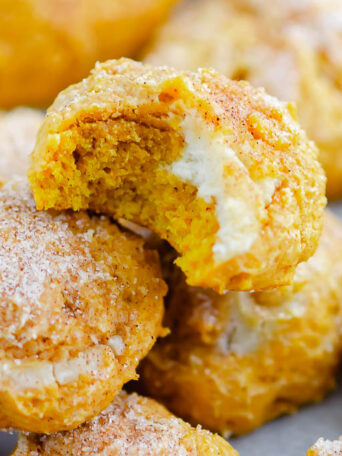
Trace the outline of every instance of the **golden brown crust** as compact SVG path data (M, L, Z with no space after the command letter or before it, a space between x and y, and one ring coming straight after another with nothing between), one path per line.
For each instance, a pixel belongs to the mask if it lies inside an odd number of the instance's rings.
M187 286L181 274L170 267L169 258L165 260L170 292L168 296L165 325L171 328L171 335L157 344L142 364L141 377L144 392L158 399L175 413L194 424L199 423L212 430L237 434L248 432L280 414L294 412L300 404L321 399L334 384L334 374L341 355L341 342L340 338L342 287L342 224L327 212L325 226L320 245L314 256L307 262L298 266L293 285L278 290L255 293L229 293L222 297L209 290Z
M245 83L234 82L210 70L202 70L195 73L177 71L164 67L156 68L123 59L98 65L88 78L62 92L49 110L39 134L37 145L33 153L30 180L38 208L89 208L133 221L150 228L169 241L181 254L178 263L185 271L189 284L211 287L219 291L262 289L290 283L297 262L306 260L315 250L320 232L323 214L325 179L317 160L317 151L293 118L293 109Z
M8 179L16 175L26 175L29 164L29 155L33 150L38 130L44 118L42 111L26 108L17 108L10 111L0 111L0 179Z
M342 96L342 38L341 27L342 8L340 0L293 2L279 0L272 2L265 0L200 0L196 2L190 0L182 3L174 16L156 35L155 39L146 52L146 62L159 65L164 64L181 69L195 70L199 67L212 67L231 78L249 80L253 85L265 87L270 94L284 100L296 101L300 120L309 137L315 140L320 149L320 158L328 177L328 196L334 198L342 194Z
M20 434L18 446L12 456L33 456L38 454L42 456L94 456L123 456L127 455L156 456L238 456L236 451L222 438L200 428L195 429L186 423L170 414L166 409L154 401L134 394L128 395L123 392L118 395L110 406L92 421L84 424L75 430L49 436L30 434Z
M163 312L163 296L167 288L161 278L157 254L144 248L142 240L133 235L123 232L105 217L92 217L83 212L71 213L38 212L25 179L16 179L0 188L0 423L0 427L13 427L29 431L49 433L72 428L92 417L105 408L126 382L136 377L135 369L140 359L145 356L158 336L163 334L161 323Z
M125 56L134 56L144 43L151 35L156 26L164 20L172 6L177 0L96 0L68 0L1 0L0 30L2 31L0 39L0 108L10 108L17 105L46 106L51 103L60 90L79 80L87 74L96 61Z

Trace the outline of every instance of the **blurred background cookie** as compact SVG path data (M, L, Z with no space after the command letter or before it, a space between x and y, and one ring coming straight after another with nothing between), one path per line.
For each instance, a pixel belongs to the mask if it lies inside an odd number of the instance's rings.
M88 78L60 93L49 110L41 128L32 157L29 177L38 209L89 209L141 224L167 240L180 254L177 263L185 273L189 284L210 287L221 293L227 290L257 290L289 284L298 263L307 259L314 253L320 236L325 202L325 177L318 160L318 150L301 129L293 116L292 107L245 83L232 81L214 71L183 72L166 67L156 67L120 58L97 65Z
M123 392L117 396L109 407L92 421L84 424L75 430L56 434L51 436L30 434L20 434L18 447L11 456L57 456L79 455L86 456L100 455L105 456L124 456L128 455L157 456L186 456L190 455L203 456L238 456L237 452L222 438L200 428L194 429L188 424L170 414L165 408L154 401L134 394L129 395Z
M169 287L165 325L171 328L171 335L157 343L141 366L141 380L144 392L158 399L175 413L194 424L199 423L212 430L225 433L241 434L252 430L269 420L281 414L294 412L300 404L321 399L334 385L334 377L341 354L342 246L342 225L327 211L324 230L319 248L309 261L298 266L293 286L257 293L228 293L222 297L207 289L188 287L181 272L172 265L172 257L164 256L164 271Z
M320 158L328 177L328 196L334 198L342 195L342 5L340 0L275 1L260 0L190 0L182 2L173 17L157 34L154 42L147 51L146 61L153 64L166 64L177 68L194 70L200 67L212 67L231 78L249 80L254 86L263 86L271 94L283 100L296 101L300 120L309 137L316 142L320 150Z
M17 175L26 175L29 164L29 156L34 147L38 130L44 118L43 112L38 110L27 108L16 108L10 111L0 111L0 179L7 179Z
M163 313L163 297L167 289L161 277L157 252L144 249L143 241L136 236L122 231L105 217L89 216L86 212L70 213L38 212L26 181L18 178L3 185L0 192L0 428L16 428L28 431L49 433L73 428L96 415L108 405L126 382L136 377L135 367L151 348L157 337L164 334L161 324Z
M156 27L166 16L170 8L177 0L0 0L0 108L9 108L18 105L46 106L51 103L60 90L86 76L96 61L125 56L134 56Z

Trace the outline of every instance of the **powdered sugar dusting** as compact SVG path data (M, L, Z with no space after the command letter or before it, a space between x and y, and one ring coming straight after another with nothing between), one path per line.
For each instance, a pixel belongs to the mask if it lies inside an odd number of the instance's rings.
M143 241L133 235L123 232L106 217L91 216L86 212L38 212L26 179L17 178L0 187L0 396L6 394L19 411L12 415L6 404L1 415L3 426L24 427L20 422L29 397L33 416L38 417L29 429L52 432L66 426L76 425L92 417L111 401L123 384L136 376L135 370L139 361L149 350L160 333L163 313L163 296L165 288L160 276L156 256L144 250ZM77 391L81 391L81 396L77 397Z
M72 219L66 214L54 214L37 211L26 180L18 178L2 187L0 195L0 313L3 317L0 324L2 336L9 339L14 343L13 335L22 329L29 321L33 321L42 313L46 312L46 298L44 293L48 287L56 291L56 300L60 292L66 301L73 294L79 298L79 289L90 281L98 294L101 295L103 283L112 279L109 273L94 261L89 248L89 232L87 228L87 219L78 214ZM11 322L11 316L7 313L14 308L20 308L17 319ZM73 232L68 223L72 220L76 222L79 232ZM35 338L35 334L31 332L28 337Z
M50 437L46 436L41 437L39 447L41 454L48 455L56 454L58 448L65 448L72 454L76 454L80 456L88 456L96 454L103 456L126 456L130 455L139 456L171 455L186 456L190 454L189 447L184 445L182 440L190 430L190 426L169 414L162 408L149 399L142 398L135 394L129 395L121 393L109 407L92 421L81 426L77 430L61 433ZM29 456L36 454L32 451Z
M315 455L320 456L341 456L342 454L342 440L337 440L333 441L325 440L321 437L313 446L311 450L313 451Z
M156 271L145 256L143 244L140 240L122 232L105 217L90 217L86 212L72 213L41 212L37 210L25 178L18 178L0 187L0 362L9 361L23 359L39 360L67 361L71 352L71 359L79 351L83 351L90 346L102 344L110 347L115 357L124 356L131 347L128 342L131 334L135 334L136 322L128 320L134 312L137 320L150 304L154 317L150 322L140 321L141 329L158 330L162 314L162 295L164 288L160 279L155 276ZM151 339L146 336L146 348L152 344ZM144 302L144 306L137 307L139 302Z

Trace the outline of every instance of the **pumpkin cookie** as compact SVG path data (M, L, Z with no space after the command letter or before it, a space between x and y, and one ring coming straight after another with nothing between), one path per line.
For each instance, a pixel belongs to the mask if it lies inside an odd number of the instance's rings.
M106 456L124 456L128 455L159 456L238 456L237 452L222 438L198 427L194 429L188 424L170 414L165 408L154 401L134 394L128 395L123 392L117 396L109 407L92 421L84 424L75 430L51 435L20 434L18 445L12 456L66 456L70 455L89 456L97 455Z
M155 39L146 52L145 61L154 64L165 64L181 69L195 70L199 67L212 67L231 78L249 80L254 86L263 86L270 94L284 100L297 102L299 118L309 137L316 142L320 150L320 158L328 178L328 196L334 198L342 195L342 5L340 0L319 1L313 0L300 1L236 0L189 0L182 3L172 18L156 35Z
M38 208L72 209L76 210L88 208L137 223L150 229L171 243L180 254L177 263L185 272L189 284L210 287L218 291L262 289L290 283L297 263L309 258L315 250L320 233L325 201L325 178L317 159L317 150L296 122L292 108L244 82L234 82L211 70L200 70L196 73L176 71L166 67L153 67L125 59L98 64L88 78L62 92L49 110L38 136L29 176Z
M222 297L208 289L187 287L181 272L175 268L166 256L164 260L170 290L167 300L167 311L164 324L171 328L171 335L157 343L142 365L141 372L143 391L158 399L175 413L194 424L199 423L212 430L227 433L241 434L250 431L281 414L294 412L300 404L320 400L334 384L334 375L341 355L342 247L342 224L327 212L324 230L319 248L309 261L298 266L292 286L270 291L250 293L242 292L231 292Z
M28 431L49 433L73 428L96 415L108 405L126 382L136 377L135 369L140 359L146 355L158 336L162 335L163 297L167 288L161 278L157 253L143 248L143 241L136 236L122 231L105 217L90 216L85 212L73 213L37 212L27 183L21 178L3 185L0 191L0 428L12 427Z
M160 23L164 20L172 6L178 0L71 0L1 0L0 5L0 108L10 108L17 105L46 106L51 103L60 90L86 76L96 61L125 56L134 56Z

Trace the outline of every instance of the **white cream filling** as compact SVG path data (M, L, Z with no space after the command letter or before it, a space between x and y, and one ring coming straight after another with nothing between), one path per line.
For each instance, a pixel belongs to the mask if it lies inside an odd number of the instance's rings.
M0 366L0 382L4 384L8 382L17 389L37 389L49 386L55 383L62 385L77 381L80 376L84 374L89 374L96 377L102 377L107 374L104 364L104 355L103 350L105 346L102 347L98 346L79 354L76 358L66 361L59 362L41 361L33 361L29 362L21 361L9 361L3 362Z
M122 355L125 349L125 344L123 341L122 337L118 335L114 335L116 336L112 336L108 341L108 344L115 354L119 356Z
M243 198L227 196L224 173L225 168L231 164L246 176L246 180L250 180L248 172L243 164L236 155L235 151L226 144L224 136L216 134L209 135L207 126L193 116L187 116L181 123L185 141L185 146L181 158L166 168L181 179L190 183L197 187L199 196L209 203L215 200L217 217L220 227L217 233L217 241L213 248L214 257L217 262L226 261L235 256L247 252L258 236L259 226L254 210L250 210L251 201L246 202ZM260 189L255 184L256 192Z
M241 357L255 352L263 343L274 338L276 333L283 325L287 325L289 321L304 318L308 309L307 296L303 293L299 292L294 295L291 301L287 300L278 306L268 306L258 305L253 298L253 294L245 292L235 292L222 297L221 299L227 299L227 306L229 306L229 322L225 330L217 340L216 347L222 353L234 353ZM328 340L323 342L317 350L323 351L325 346L329 346L331 342L330 334Z
M253 318L258 309L253 309L256 305L249 293L241 293L237 292L232 295L233 305L227 303L229 306L229 322L225 331L222 332L217 340L217 348L220 352L225 354L230 353L234 353L239 356L243 356L254 352L262 341L261 314L258 319ZM246 315L249 310L251 313Z
M263 193L264 197L265 204L270 204L272 200L274 194L277 188L280 184L279 180L275 178L267 177L257 182Z
M22 365L16 365L12 362L9 361L4 363L0 366L0 378L1 382L10 381L15 384L16 389L25 389L32 388L37 389L41 387L45 387L55 383L55 380L53 372L53 364L48 362L36 362L26 363Z

